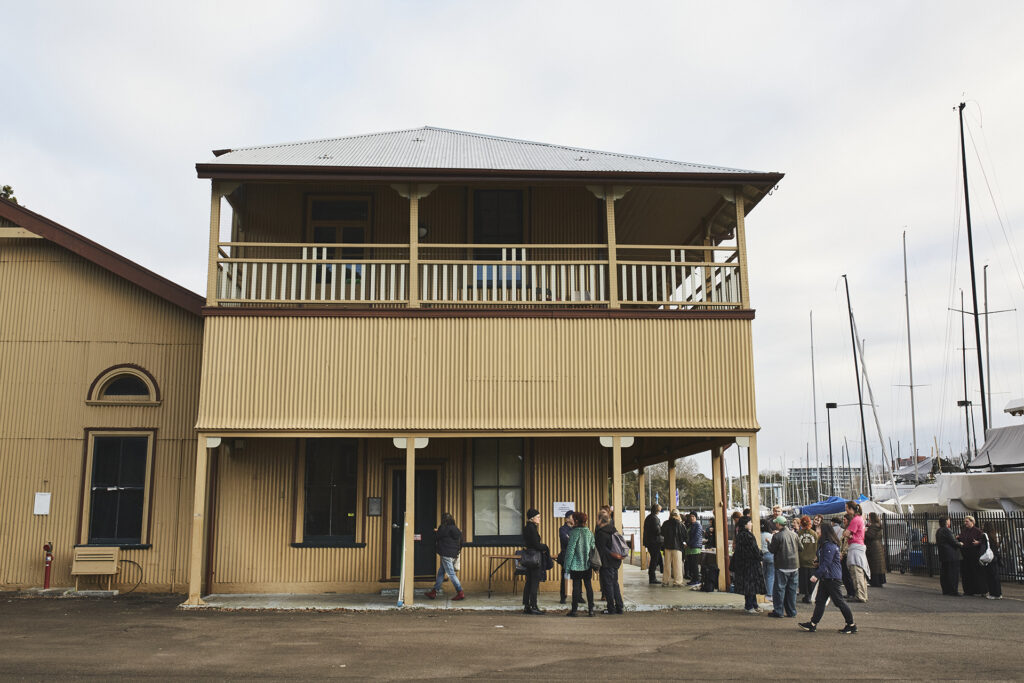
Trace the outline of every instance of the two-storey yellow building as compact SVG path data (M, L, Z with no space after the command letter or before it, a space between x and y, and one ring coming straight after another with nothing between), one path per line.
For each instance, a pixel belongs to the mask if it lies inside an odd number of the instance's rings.
M543 511L542 535L556 546L555 503L567 502L592 514L608 502L621 511L621 473L638 467L711 450L718 498L723 494L721 450L735 441L749 448L751 480L757 482L755 409L745 216L783 177L777 173L751 172L428 128L215 152L216 158L197 165L199 177L212 180L212 196L188 600L196 605L207 592L371 592L404 579L405 603L412 603L414 582L432 579L436 564L430 533L444 510L453 513L467 540L461 572L468 591L487 584L488 557L518 548L527 507Z

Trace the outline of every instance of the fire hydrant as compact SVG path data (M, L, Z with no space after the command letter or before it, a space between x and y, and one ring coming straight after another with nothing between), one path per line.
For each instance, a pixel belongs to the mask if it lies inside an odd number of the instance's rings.
M52 542L48 542L44 544L43 548L45 552L45 566L44 585L44 589L49 589L50 587L51 567L53 559L52 548Z

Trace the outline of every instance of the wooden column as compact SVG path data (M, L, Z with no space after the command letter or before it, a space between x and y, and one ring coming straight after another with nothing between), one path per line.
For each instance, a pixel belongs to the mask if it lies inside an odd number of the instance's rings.
M643 544L643 535L644 523L647 512L645 504L645 468L641 466L638 470L637 482L638 486L639 526L641 538L641 544ZM641 569L646 569L649 562L646 549L642 545L641 556Z
M623 528L622 499L622 468L621 445L621 437L613 436L612 461L612 496L613 516L613 523L616 529L622 532ZM618 572L618 580L621 592L624 579L624 570Z
M751 435L748 439L748 496L751 512L751 516L754 520L754 527L757 532L755 537L760 545L760 518L759 481L756 436Z
M740 288L742 309L750 309L748 278L748 267L745 234L745 203L741 186L735 190L736 228L736 233L740 279Z
M197 450L195 468L192 523L188 583L188 598L184 604L196 606L205 604L201 597L206 545L205 540L205 519L209 456L205 434L199 434L197 440Z
M402 567L404 586L403 602L404 606L412 606L414 601L414 582L415 578L414 565L415 494L415 438L411 435L406 438L406 482L404 533L404 561Z
M420 307L419 294L419 261L418 256L419 222L418 218L419 210L419 198L414 185L410 185L409 201L410 205L409 230L409 307L413 308Z
M716 564L719 571L719 582L718 589L723 592L728 589L729 581L728 572L727 521L726 508L727 500L725 494L724 457L722 448L713 448L712 453L712 474L714 501Z
M667 494L669 497L669 509L678 507L675 500L676 478L676 460L672 460L667 463L668 475L668 490Z
M221 199L223 195L221 191L220 184L214 180L211 184L211 200L207 283L206 306L217 306L217 265L221 211Z
M612 187L606 187L604 195L606 213L608 262L609 308L620 308L619 302L617 252L617 245L615 215L615 201L616 197Z

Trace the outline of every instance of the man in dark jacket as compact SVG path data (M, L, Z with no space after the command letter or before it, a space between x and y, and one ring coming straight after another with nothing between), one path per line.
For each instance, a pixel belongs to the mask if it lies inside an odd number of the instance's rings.
M573 511L566 511L564 518L564 523L559 529L560 552L557 558L560 565L564 563L564 555L572 527L572 519ZM567 581L565 577L566 572L560 569L560 604L566 604L567 598Z
M945 515L940 518L940 525L935 537L940 563L940 584L944 595L960 596L958 589L961 555L960 548L962 544L957 540L950 528L951 522L949 515Z
M618 581L618 573L621 566L622 560L610 554L612 538L617 531L608 513L602 512L598 518L595 536L595 546L601 558L602 564L599 573L601 588L607 604L604 614L623 614L624 605Z
M661 536L661 524L658 514L661 510L661 506L655 502L650 509L650 513L645 519L643 531L643 545L648 551L650 558L648 571L650 584L659 584L655 572L659 570L663 571L662 555L661 551L663 543Z
M774 573L773 610L769 615L777 618L786 617L795 617L797 613L796 604L796 596L798 588L798 578L800 544L799 537L789 526L786 518L781 515L774 520L777 531L772 537L768 549L773 555Z

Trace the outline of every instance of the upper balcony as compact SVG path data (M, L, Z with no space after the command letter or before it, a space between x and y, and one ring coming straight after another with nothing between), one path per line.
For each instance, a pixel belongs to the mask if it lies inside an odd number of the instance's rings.
M213 162L198 165L201 176L214 179L207 305L213 307L246 308L625 309L721 311L749 308L744 231L744 215L773 187L781 175L705 167L428 129L224 153Z

